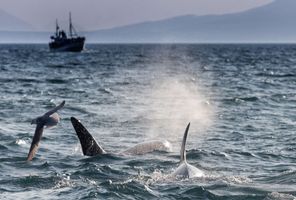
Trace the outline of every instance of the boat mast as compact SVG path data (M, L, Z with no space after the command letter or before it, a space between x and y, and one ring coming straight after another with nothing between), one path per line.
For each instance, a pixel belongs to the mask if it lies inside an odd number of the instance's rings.
M59 26L58 25L58 20L56 18L56 37L58 37Z
M71 17L71 11L69 14L69 33L71 38L73 34L72 31L72 27L73 29Z

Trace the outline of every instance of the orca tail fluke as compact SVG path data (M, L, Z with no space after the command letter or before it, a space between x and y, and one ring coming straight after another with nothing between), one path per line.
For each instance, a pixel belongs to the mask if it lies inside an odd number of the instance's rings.
M185 149L187 137L190 125L190 124L189 122L185 130L182 142L180 153L180 162L186 162L186 149Z
M99 146L95 139L93 137L88 131L81 123L80 121L73 117L71 117L71 122L73 126L80 141L82 149L84 155L89 156L93 156L106 153L101 146Z

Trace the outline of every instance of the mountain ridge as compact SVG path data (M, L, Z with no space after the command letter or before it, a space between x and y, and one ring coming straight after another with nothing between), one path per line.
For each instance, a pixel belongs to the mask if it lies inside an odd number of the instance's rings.
M34 30L33 26L26 22L12 15L1 9L0 10L0 31L34 31Z
M88 43L258 43L287 43L296 42L296 22L294 23L296 16L294 9L296 6L296 0L277 0L265 5L240 12L227 14L213 15L205 15L201 16L191 15L177 16L172 18L155 21L150 21L134 24L102 30L92 31L80 33L86 35ZM37 42L33 40L34 36L39 41L49 42L50 33L46 32L26 32L23 36L21 32L6 34L2 31L0 34L0 42L11 41L19 41L23 40L29 42Z
M296 41L296 29L292 20L296 18L295 10L296 6L296 0L278 0L269 4L241 12L221 15L207 15L201 16L191 15L179 16L163 20L146 22L103 30L99 30L88 34L90 40L100 42L106 41L113 42L131 42L135 41L144 42L229 42L251 42L264 41L269 42L273 41L277 42L284 41Z

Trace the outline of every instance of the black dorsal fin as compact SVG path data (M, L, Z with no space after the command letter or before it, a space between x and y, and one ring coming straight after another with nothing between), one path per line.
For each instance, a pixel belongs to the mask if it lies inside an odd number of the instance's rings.
M80 121L73 117L71 117L71 121L73 126L80 141L82 149L84 155L89 156L93 156L106 153L103 149L96 141L93 137L88 131L81 123Z
M185 131L184 134L181 147L180 154L180 162L186 162L186 149L185 149L187 137L190 125L190 122L187 126Z

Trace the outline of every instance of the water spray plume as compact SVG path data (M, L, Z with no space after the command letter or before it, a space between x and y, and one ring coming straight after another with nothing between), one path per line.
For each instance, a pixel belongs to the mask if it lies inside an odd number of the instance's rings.
M213 110L211 105L204 95L202 94L202 90L195 82L189 81L181 81L177 78L170 78L156 83L151 93L150 104L151 109L148 117L151 121L151 131L148 133L150 138L154 137L166 139L173 141L178 140L188 123L191 122L192 126L192 132L198 132L198 134L204 133L205 129L210 126L213 120Z

